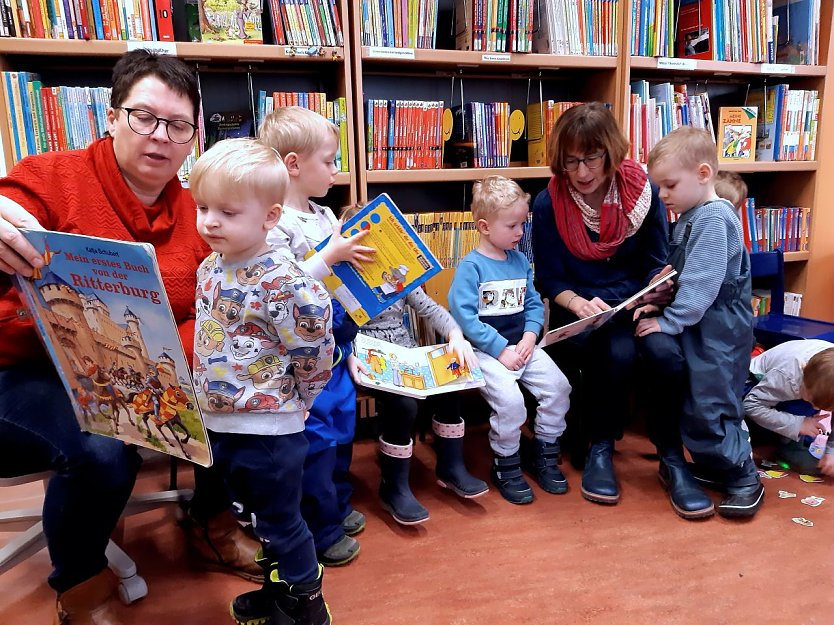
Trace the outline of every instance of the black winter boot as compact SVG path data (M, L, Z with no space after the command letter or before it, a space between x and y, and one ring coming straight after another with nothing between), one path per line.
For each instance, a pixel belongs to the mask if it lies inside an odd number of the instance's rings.
M438 485L451 490L461 497L466 498L475 498L487 493L489 489L485 482L472 476L467 470L463 458L463 445L465 425L462 420L457 424L445 424L432 420L432 426L434 437L434 444L437 456L436 473Z
M522 473L520 456L518 452L510 456L500 456L495 454L491 474L492 480L502 496L511 503L518 505L531 503L534 498L533 492Z
M658 477L662 485L669 495L672 507L678 515L685 519L699 519L709 517L714 514L714 507L713 503L690 473L681 449L670 448L658 450L660 458Z
M764 488L759 477L756 465L751 458L747 458L742 465L728 473L726 484L727 496L722 499L718 507L718 514L724 517L751 517L755 515L764 500Z
M560 459L560 446L558 442L548 443L536 437L534 441L535 455L534 463L537 476L537 481L540 487L547 492L553 494L563 494L567 492L568 488L568 482L558 466Z
M429 519L429 513L425 507L421 505L414 496L409 485L410 462L412 453L412 443L405 446L389 444L380 437L380 453L381 481L379 491L382 507L392 515L395 521L404 525L413 525L422 523Z
M291 585L279 578L277 562L267 566L263 565L265 569L265 580L262 589L241 594L233 600L230 607L230 612L237 625L330 625L331 619L329 609L323 598L321 590L322 586L323 570L319 564L317 579L313 581Z
M592 502L607 504L615 504L619 501L620 493L614 471L613 464L614 441L610 439L593 442L588 454L588 456L582 478L581 489L583 497Z

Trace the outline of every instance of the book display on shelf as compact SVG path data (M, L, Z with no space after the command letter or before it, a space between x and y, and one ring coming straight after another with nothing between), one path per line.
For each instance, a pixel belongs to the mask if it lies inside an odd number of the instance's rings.
M755 198L747 197L744 203L741 213L745 244L750 253L761 252L778 249L784 252L804 252L809 250L809 241L811 218L811 209L806 207L768 206L757 207Z
M758 111L756 107L719 107L718 126L717 154L719 163L742 162L753 162L755 158L755 150L756 132Z
M814 65L818 63L819 55L819 0L773 0L772 4L774 21L776 25L776 62L781 63ZM817 7L815 12L814 8L815 2Z
M609 0L593 3L570 0L539 0L534 8L532 0L528 7L532 12L533 27L531 47L528 51L545 54L599 56L617 56L617 2Z
M356 266L345 261L333 265L331 274L321 280L329 291L342 305L355 322L360 326L366 323L440 271L442 267L426 244L422 241L388 195L382 194L369 203L343 225L341 233L352 236L363 230L368 232L362 243L377 250L373 260ZM317 246L317 251L323 249L329 241L329 237Z
M42 341L66 389L81 429L160 451L206 466L211 465L211 450L191 379L191 375L151 244L125 242L51 231L23 231L28 241L41 253L45 264L30 280L15 274L14 282L33 318Z
M409 0L389 2L380 2L376 0L361 0L362 29L361 34L362 46L431 49L436 46L438 11L438 0Z
M205 42L259 44L263 44L263 36L261 18L261 0L201 0L205 17L200 20L201 40Z
M714 37L712 10L713 0L679 0L678 9L676 40L676 56L683 58L713 59Z
M368 99L365 104L367 131L367 159L368 169L403 170L440 168L443 160L443 137L444 101L394 100Z
M479 367L460 364L455 354L448 349L448 345L437 345L408 348L358 333L354 342L354 353L367 370L367 374L360 373L359 384L367 387L420 399L438 394L480 387L486 385Z

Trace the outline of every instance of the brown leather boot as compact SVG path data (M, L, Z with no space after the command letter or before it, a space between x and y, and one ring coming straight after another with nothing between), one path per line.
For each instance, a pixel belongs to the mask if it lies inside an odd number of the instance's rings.
M118 600L116 595L117 581L115 575L107 568L99 574L71 588L58 596L55 617L54 621L55 625L122 625L123 621L119 617L117 610Z
M248 535L237 521L231 511L225 511L209 519L204 525L187 514L181 523L186 535L188 545L196 564L205 569L232 573L251 581L263 583L263 569L255 562L260 546L258 541Z

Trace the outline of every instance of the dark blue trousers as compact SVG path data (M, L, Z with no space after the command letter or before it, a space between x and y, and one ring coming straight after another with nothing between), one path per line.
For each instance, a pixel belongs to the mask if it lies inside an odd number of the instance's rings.
M262 543L264 554L271 563L278 562L280 578L291 584L315 580L318 574L318 565L312 536L300 512L302 474L308 443L303 433L275 436L220 433L211 431L210 436L215 466L224 475L228 489L234 501L240 504L247 513L251 514L254 531Z
M62 383L49 363L36 366L20 366L0 370L0 475L11 477L44 470L54 470L45 494L43 510L43 527L53 568L49 583L59 594L96 575L107 566L105 549L132 490L141 461L135 448L112 438L81 431Z

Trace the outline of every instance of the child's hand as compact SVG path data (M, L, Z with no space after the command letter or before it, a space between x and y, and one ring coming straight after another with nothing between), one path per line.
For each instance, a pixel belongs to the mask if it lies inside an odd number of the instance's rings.
M823 474L830 477L834 477L834 454L828 453L823 456L818 465L820 469Z
M646 304L636 309L633 315L633 321L637 321L641 318L653 313L659 312L660 310L659 306L652 304Z
M455 354L461 367L478 367L478 360L470 343L464 337L462 333L459 329L454 329L449 334L448 350Z
M362 230L353 236L345 237L341 236L342 221L333 226L333 233L328 243L321 251L322 257L329 267L339 262L348 261L355 265L364 262L372 262L377 250L359 244L369 233L369 230Z
M657 332L662 332L657 318L652 317L650 318L643 318L638 323L635 332L635 336L642 337Z
M347 366L351 377L355 383L359 384L361 379L360 373L367 376L368 372L366 368L363 364L354 354L349 354L347 361Z
M612 309L608 304L596 296L590 301L580 297L574 297L570 303L569 310L575 314L580 318L586 318L607 310Z
M525 365L529 361L535 348L536 335L531 332L525 332L523 337L515 347L515 352L522 357Z
M508 370L515 371L519 370L524 364L524 359L515 351L511 348L507 347L501 353L498 358L498 359Z
M664 305L668 304L672 301L673 297L674 284L672 280L666 280L665 283L660 285L656 288L629 305L628 309L645 304L653 304ZM673 270L672 265L666 265L650 282L651 285L665 278L663 277Z
M821 434L828 434L823 425L819 423L820 420L828 417L828 414L818 413L817 414L804 418L800 427L799 432L800 435L805 435L815 437Z

